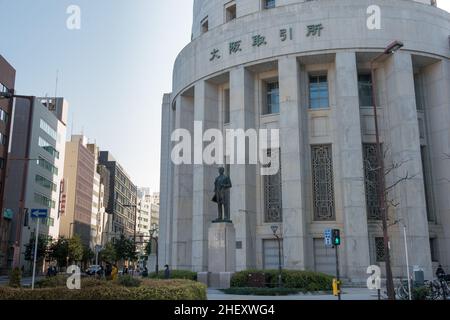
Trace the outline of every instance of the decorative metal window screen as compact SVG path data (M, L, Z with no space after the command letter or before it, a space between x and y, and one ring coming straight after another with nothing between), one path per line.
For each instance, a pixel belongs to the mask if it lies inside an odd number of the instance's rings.
M376 144L364 144L363 147L364 167L365 173L366 201L368 220L381 220L382 217L381 210L379 192L379 187L380 183L377 168L378 168L377 153L377 148Z
M272 152L272 150L268 150L267 153L268 157L277 156L280 167L277 174L264 176L264 190L265 212L265 222L268 223L278 222L282 222L282 180L281 171L280 150L276 150L276 153ZM270 164L267 166L270 167Z
M376 261L379 262L385 262L386 260L385 250L384 243L384 238L375 238L375 247Z
M331 145L319 145L312 147L312 168L313 182L314 216L316 221L334 221L335 219L334 192L333 173L332 150Z

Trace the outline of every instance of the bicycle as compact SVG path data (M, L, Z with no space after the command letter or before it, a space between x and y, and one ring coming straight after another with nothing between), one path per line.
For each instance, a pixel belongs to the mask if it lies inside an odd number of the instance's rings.
M400 280L400 282L395 291L396 295L397 296L399 300L409 300L409 294L408 281L406 280ZM411 287L412 289L412 285L411 283Z

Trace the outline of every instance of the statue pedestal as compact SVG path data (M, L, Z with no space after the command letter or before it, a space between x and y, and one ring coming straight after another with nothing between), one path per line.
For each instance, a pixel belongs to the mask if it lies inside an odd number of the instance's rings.
M233 224L229 222L215 222L209 227L208 246L208 285L213 288L224 289L229 288L232 274L236 271L236 232Z

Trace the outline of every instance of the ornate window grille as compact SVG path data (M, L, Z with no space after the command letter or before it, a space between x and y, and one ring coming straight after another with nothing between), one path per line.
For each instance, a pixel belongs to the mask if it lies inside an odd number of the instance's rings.
M333 174L332 148L331 145L319 145L312 147L312 165L313 187L314 215L316 221L335 221L334 189Z
M376 262L384 262L386 261L386 257L384 243L384 238L380 237L381 238L375 238L375 246Z
M379 177L378 173L377 148L376 144L364 144L363 147L364 164L365 176L365 185L367 213L369 220L381 220L382 217L381 210L379 188L380 184Z
M265 223L274 223L282 222L282 185L281 166L281 162L278 156L280 168L277 174L264 176L264 190L265 212ZM267 153L268 157L272 157L272 150L268 150ZM277 150L278 155L280 154L280 150ZM270 167L270 164L267 166Z

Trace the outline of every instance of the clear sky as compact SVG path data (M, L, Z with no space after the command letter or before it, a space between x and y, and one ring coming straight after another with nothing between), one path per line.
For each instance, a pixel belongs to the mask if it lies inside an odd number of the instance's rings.
M154 191L159 190L159 170L161 102L163 93L171 91L171 77L174 61L178 52L190 41L193 0L0 0L0 27L1 33L0 52L17 70L16 88L19 94L42 96L55 94L56 71L59 70L58 96L64 96L70 103L68 134L82 132L93 142L97 142L102 150L109 150L126 169L136 184L149 187ZM67 15L66 10L69 5L78 5L81 9L81 30L70 30L66 28ZM439 0L439 5L450 12L450 0Z

